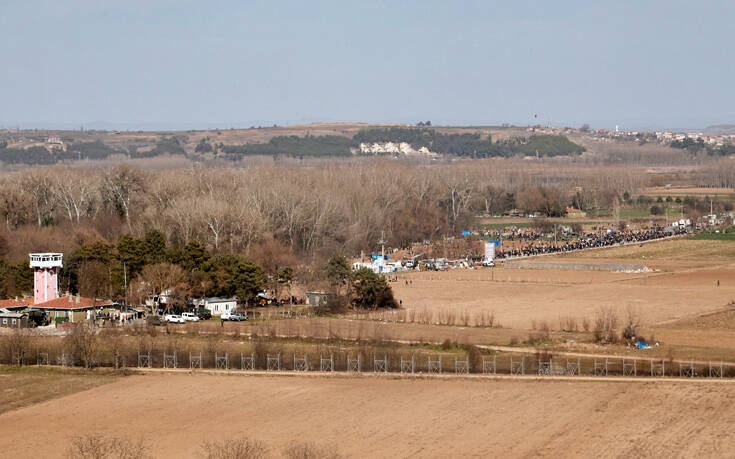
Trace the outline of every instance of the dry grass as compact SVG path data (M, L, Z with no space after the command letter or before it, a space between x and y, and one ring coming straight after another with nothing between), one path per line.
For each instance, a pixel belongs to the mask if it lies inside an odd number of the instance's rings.
M0 393L0 414L37 403L78 392L115 381L122 374L105 370L88 371L41 367L22 367L18 368L4 367L0 369L0 385L4 388Z
M251 439L243 436L238 438L215 441L205 441L200 448L200 457L203 459L264 459L270 457L268 447L261 441Z

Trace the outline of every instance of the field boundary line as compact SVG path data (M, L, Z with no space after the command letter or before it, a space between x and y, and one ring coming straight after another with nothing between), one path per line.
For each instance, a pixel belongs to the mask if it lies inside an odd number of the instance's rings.
M421 373L377 372L363 372L359 373L342 371L312 371L308 372L294 371L238 370L222 370L212 369L192 370L185 368L145 368L143 369L130 369L139 375L152 374L179 374L264 377L321 378L340 378L345 379L368 378L391 379L464 380L487 381L500 380L535 382L597 382L606 383L617 382L701 384L735 384L735 379L729 378L683 378L638 376L634 377L602 376L518 375L508 375L473 373L467 374L459 374L443 373L439 374Z

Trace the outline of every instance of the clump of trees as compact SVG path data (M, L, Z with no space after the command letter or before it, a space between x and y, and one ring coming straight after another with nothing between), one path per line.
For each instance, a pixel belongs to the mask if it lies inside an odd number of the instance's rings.
M375 273L371 269L363 268L352 272L346 258L339 255L332 256L324 269L331 286L330 297L322 311L331 313L342 312L348 307L371 310L384 308L391 309L398 308L398 304L394 298L392 290L388 284L385 277Z

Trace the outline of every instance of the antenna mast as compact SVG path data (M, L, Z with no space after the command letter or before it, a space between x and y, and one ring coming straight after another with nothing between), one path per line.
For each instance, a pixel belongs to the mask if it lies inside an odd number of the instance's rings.
M378 242L381 246L381 256L384 261L385 259L385 246L384 231L381 230L381 237L379 241Z

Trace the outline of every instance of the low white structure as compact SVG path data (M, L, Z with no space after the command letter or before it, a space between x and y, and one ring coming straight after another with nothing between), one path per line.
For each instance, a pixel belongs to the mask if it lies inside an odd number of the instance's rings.
M306 304L312 306L317 307L326 305L328 301L329 295L324 292L306 292Z
M219 316L226 312L234 311L237 307L237 298L235 297L228 298L216 297L209 297L194 301L194 304L198 306L206 309L214 316Z

